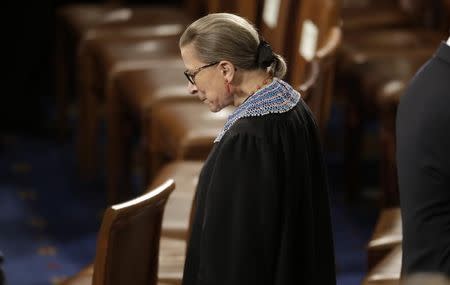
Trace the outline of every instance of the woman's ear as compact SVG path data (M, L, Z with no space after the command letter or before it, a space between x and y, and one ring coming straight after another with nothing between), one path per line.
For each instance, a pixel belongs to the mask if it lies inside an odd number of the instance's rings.
M219 64L219 68L221 73L224 78L224 80L231 83L234 77L235 73L236 70L234 65L231 62L227 61L221 61Z

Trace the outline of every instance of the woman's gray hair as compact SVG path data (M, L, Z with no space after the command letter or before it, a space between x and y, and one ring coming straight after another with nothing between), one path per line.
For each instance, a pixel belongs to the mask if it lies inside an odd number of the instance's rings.
M185 30L180 39L179 44L180 48L192 43L200 60L206 63L219 62L217 61L226 60L232 63L238 68L248 70L262 69L279 78L283 78L287 70L286 63L283 57L271 51L270 46L260 38L257 31L253 25L245 19L236 15L227 13L214 13L203 17L195 21ZM266 52L269 48L270 52Z

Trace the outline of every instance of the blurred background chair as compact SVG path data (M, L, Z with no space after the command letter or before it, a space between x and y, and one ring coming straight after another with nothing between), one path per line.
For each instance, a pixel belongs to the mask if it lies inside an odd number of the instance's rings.
M380 186L378 202L380 209L378 220L367 246L368 268L369 272L363 284L400 284L401 248L402 235L395 155L395 117L398 104L408 82L423 64L432 56L440 42L448 38L448 16L450 12L447 1L424 2L420 1L403 1L403 9L410 15L414 15L410 24L406 24L379 27L375 25L360 32L344 30L344 43L339 55L338 70L337 95L345 98L346 110L346 138L345 142L346 178L346 187L350 201L357 201L362 194L360 180L363 175L360 171L364 124L369 120L374 120L378 127L376 141L378 148L379 168L378 185Z
M386 208L381 211L377 222L367 246L367 268L369 271L376 265L396 247L402 243L402 224L400 208Z
M363 280L362 285L399 285L401 276L402 254L401 245L398 245L369 272Z
M166 164L155 176L151 184L151 188L162 183L164 181L172 179L177 183L177 189L171 195L170 199L168 200L165 213L164 213L162 229L162 235L172 238L181 239L187 241L190 234L191 222L191 218L193 214L195 196L198 179L201 169L203 165L203 161L174 161L174 162Z
M57 11L56 26L56 38L57 42L56 49L56 91L58 102L58 111L59 127L62 134L67 131L67 116L68 100L74 96L73 92L77 86L76 80L77 54L84 44L91 39L111 36L132 37L145 37L157 35L168 35L179 34L188 23L203 13L202 0L186 0L183 6L177 5L125 5L116 1L110 1L103 4L74 4L63 6Z
M353 13L348 12L349 19L344 18L347 13L343 13L344 40L338 57L337 84L337 95L345 97L346 111L345 129L346 127L345 146L346 174L346 186L349 198L354 199L358 197L361 188L359 168L361 160L363 129L365 123L369 120L374 118L379 119L377 109L379 100L374 90L381 88L376 84L384 78L395 77L394 72L401 73L403 69L409 69L417 63L432 55L440 41L446 39L447 29L441 25L442 20L437 17L437 12L445 8L442 0L431 2L416 0L414 1L391 1L389 11L402 11L402 15L408 15L409 21L405 21L398 18L396 23L383 19L381 11L385 11L386 4L380 5L378 1L366 1L366 5L362 8L348 7L349 11L360 10L361 14L357 16ZM384 206L398 206L398 198L396 182L389 179L384 167L390 163L385 161L386 157L382 154L380 175L382 180L380 202ZM371 20L361 27L353 24L354 17L361 19L363 14L368 19L380 17L377 25L375 20ZM369 72L374 66L378 66L376 71ZM402 64L394 58L401 57ZM407 74L397 75L407 79ZM346 20L351 23L346 29Z

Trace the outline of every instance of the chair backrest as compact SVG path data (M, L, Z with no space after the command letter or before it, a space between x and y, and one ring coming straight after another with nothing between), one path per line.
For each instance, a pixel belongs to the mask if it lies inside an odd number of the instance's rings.
M106 209L98 236L94 268L93 285L124 285L128 284L139 285L157 285L157 277L159 244L163 212L168 198L175 187L174 180L169 180L141 196L132 200L119 204L113 205Z
M340 9L340 0L302 0L298 8L295 27L292 44L292 52L291 61L288 66L290 83L296 88L306 80L306 70L308 65L316 56L318 51L329 44L329 39L333 30L340 27L340 19L339 15Z
M315 116L322 138L325 138L325 131L329 120L333 93L334 85L335 69L336 53L342 39L342 34L340 28L334 28L330 35L329 44L326 48L319 50L314 60L308 65L309 77L298 88L303 98L310 108Z
M313 40L316 40L319 48L312 51L306 50L306 54L302 54L302 41L306 39L304 35L300 39L300 48L295 51L294 63L297 63L291 68L294 70L291 74L291 84L301 92L303 98L314 114L323 139L329 117L334 86L335 66L336 54L342 40L342 31L338 23L338 16L339 7L335 1L330 1L326 0L314 2L323 2L324 15L318 17L317 31L313 30ZM304 22L311 26L311 21L315 21L308 17L304 17ZM304 30L310 28L303 25L303 29L302 33L309 32ZM315 8L312 5L308 8Z
M278 0L280 1L265 0L262 11L262 17L260 27L260 34L271 46L274 51L284 57L289 61L291 60L288 57L292 52L288 49L292 46L288 44L292 39L291 35L294 33L294 27L291 22L295 19L295 12L297 11L297 7L300 1L292 0Z

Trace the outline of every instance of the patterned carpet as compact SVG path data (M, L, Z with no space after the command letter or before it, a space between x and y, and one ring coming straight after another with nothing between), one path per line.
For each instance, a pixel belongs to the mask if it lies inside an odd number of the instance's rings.
M81 182L77 174L73 139L61 143L50 137L14 134L1 137L0 147L0 249L5 257L4 267L8 285L40 285L57 284L62 279L75 273L83 267L93 261L95 249L95 241L105 203L102 179L88 184ZM360 283L365 271L366 261L365 246L371 232L378 211L372 202L363 201L350 207L345 201L342 183L342 157L334 150L327 153L331 190L332 211L339 285L355 285ZM335 109L330 126L331 135L338 135L340 122ZM377 172L373 167L368 167L368 173Z

